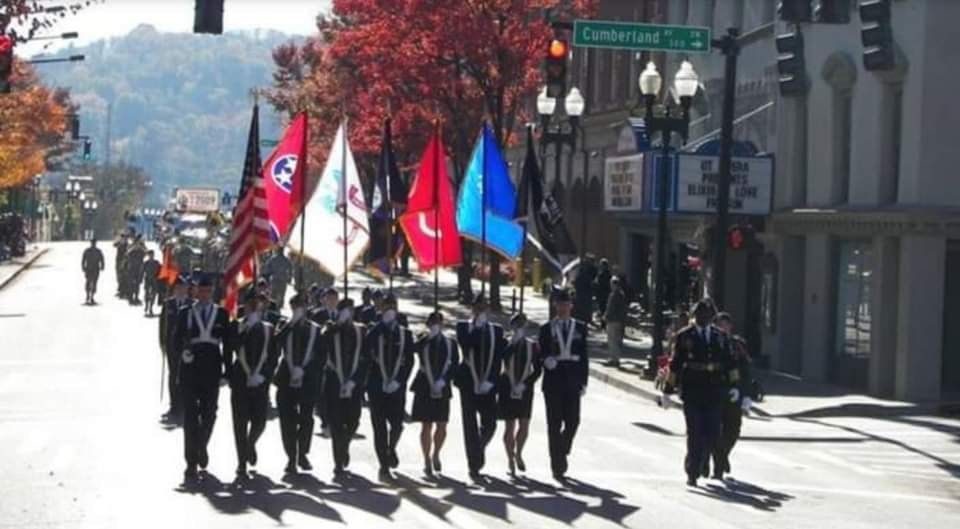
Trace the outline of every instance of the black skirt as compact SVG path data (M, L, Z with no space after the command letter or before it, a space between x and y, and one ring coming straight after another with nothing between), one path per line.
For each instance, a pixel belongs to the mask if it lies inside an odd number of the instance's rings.
M450 413L450 399L445 397L437 398L432 398L429 392L415 392L411 416L413 422L448 422Z
M499 390L497 416L499 420L507 420L530 419L532 414L533 396L534 391L532 386L526 388L520 398L512 398L509 388L509 384L501 384Z

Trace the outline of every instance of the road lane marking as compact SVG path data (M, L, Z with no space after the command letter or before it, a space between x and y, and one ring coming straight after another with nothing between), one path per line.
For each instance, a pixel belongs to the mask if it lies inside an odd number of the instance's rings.
M883 473L870 469L858 464L850 462L844 459L821 452L810 450L805 450L804 454L808 456L825 462L834 466L847 469L862 475L871 476L878 476L883 475Z

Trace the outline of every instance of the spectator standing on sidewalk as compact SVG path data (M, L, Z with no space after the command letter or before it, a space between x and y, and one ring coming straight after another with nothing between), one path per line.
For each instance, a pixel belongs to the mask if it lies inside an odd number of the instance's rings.
M573 316L589 325L592 322L594 309L593 300L593 283L597 273L595 265L593 263L593 255L587 254L578 269L574 281L575 299Z
M627 312L626 296L618 278L614 276L609 281L610 293L606 300L605 309L603 316L606 326L608 350L610 357L604 365L608 367L619 367L622 350Z
M604 258L600 260L599 267L593 285L593 291L596 309L604 311L607 306L607 302L612 290L611 282L612 274L608 260Z

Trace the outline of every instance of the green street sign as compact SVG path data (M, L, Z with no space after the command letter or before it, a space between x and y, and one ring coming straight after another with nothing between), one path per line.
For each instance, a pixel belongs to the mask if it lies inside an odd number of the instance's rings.
M573 45L579 47L637 50L652 50L700 53L709 52L711 47L711 29L706 27L647 24L609 21L585 20L575 20L573 35Z

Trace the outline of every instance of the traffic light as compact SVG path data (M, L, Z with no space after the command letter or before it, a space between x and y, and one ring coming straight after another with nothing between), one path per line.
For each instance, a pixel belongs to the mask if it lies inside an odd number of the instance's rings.
M859 8L861 23L861 40L864 48L863 55L864 68L869 71L884 70L889 70L894 67L895 59L894 46L891 22L891 9L890 0L861 0Z
M70 114L70 122L71 140L76 141L80 139L80 122L79 117L75 114Z
M88 161L92 160L92 156L91 149L92 145L90 140L84 140L82 158L84 161Z
M567 64L570 52L568 41L561 39L555 38L550 41L544 66L546 77L547 95L550 97L559 98L563 97L566 90L566 82Z
M845 24L850 22L850 15L851 5L850 0L819 0L814 12L814 18L818 23L835 24Z
M5 35L0 35L0 94L5 94L10 93L11 89L10 76L12 75L14 58L13 53L13 48L14 44L13 39Z
M786 22L800 23L803 22L811 22L813 18L813 9L811 0L781 0L778 9L780 19Z
M756 238L756 233L754 227L748 223L744 225L733 225L728 229L727 238L727 245L730 250L738 250L745 249L755 242Z
M797 26L793 32L777 36L775 40L776 49L778 53L777 64L779 76L779 88L782 96L794 96L803 95L807 89L807 76L805 66L803 34Z
M196 0L195 5L195 12L194 33L222 34L223 30L223 12L224 0Z

